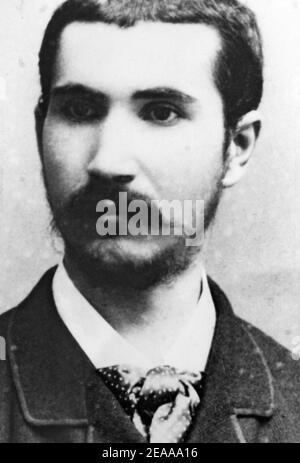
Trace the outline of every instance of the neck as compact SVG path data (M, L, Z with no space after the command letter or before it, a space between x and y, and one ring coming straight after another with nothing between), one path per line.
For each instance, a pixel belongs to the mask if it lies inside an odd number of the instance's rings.
M159 284L152 288L144 290L139 290L127 287L113 287L101 284L101 277L98 285L90 284L86 275L76 264L73 260L66 256L64 261L66 269L75 286L91 304L115 330L145 355L159 362L162 352L166 351L175 341L182 328L192 315L196 309L201 290L202 261L199 257L192 265L178 276L170 283Z

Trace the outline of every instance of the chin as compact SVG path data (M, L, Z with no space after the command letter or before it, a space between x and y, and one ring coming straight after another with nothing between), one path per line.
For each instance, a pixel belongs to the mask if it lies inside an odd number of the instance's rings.
M173 281L174 277L189 267L195 254L195 248L187 248L182 240L168 237L116 237L106 239L96 240L82 246L73 245L69 246L66 242L66 248L70 256L77 261L77 265L89 278L90 282L93 286L97 286L101 281L101 285L105 284L110 285L131 287L135 289L146 289L155 286L160 283Z
M87 256L90 255L91 259L97 262L110 266L119 268L123 265L133 265L137 267L156 260L158 256L174 246L174 243L170 240L148 237L130 237L126 236L124 237L118 237L96 240L85 247L85 252Z

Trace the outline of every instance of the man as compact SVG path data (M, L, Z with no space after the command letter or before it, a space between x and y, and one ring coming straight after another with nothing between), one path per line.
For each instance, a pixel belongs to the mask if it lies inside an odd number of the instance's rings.
M204 228L206 232L211 224L223 189L233 186L243 175L260 131L258 108L262 94L262 55L260 34L253 13L235 0L122 0L69 0L56 11L47 28L40 53L40 68L42 95L36 110L37 137L46 188L56 227L65 243L64 261L57 267L48 271L23 303L1 317L1 334L7 341L7 362L1 362L0 436L2 442L153 442L295 442L300 440L299 399L299 368L287 351L258 330L235 316L224 294L213 281L207 279L203 266L203 233L198 246L187 246L184 234L121 234L122 214L109 212L106 223L116 224L117 234L100 235L97 224L100 200L108 207L120 204L119 193L126 193L129 212L132 201L143 200L148 206L152 200L204 201ZM184 216L184 230L193 230L193 220ZM176 224L161 207L162 221Z

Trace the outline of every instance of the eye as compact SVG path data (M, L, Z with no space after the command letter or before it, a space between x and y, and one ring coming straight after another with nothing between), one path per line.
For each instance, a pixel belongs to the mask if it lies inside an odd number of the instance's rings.
M71 121L79 123L91 122L97 120L101 117L102 112L96 105L89 101L80 99L76 100L73 99L64 103L62 107L62 111L65 117Z
M149 105L143 110L142 114L142 118L155 124L169 126L174 124L182 117L177 109L167 104L163 103L153 104Z

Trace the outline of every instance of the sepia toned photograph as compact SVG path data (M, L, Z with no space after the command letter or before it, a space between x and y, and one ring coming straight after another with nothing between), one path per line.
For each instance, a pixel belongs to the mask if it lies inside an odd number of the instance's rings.
M0 259L0 443L83 443L106 444L99 457L135 461L142 457L199 458L201 443L300 443L300 434L300 70L300 0L0 0L0 190L1 226Z

